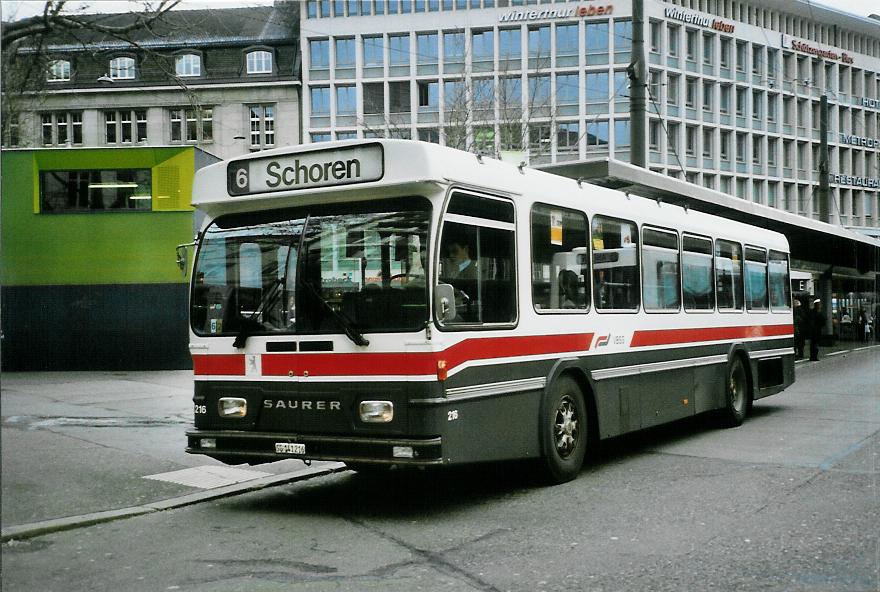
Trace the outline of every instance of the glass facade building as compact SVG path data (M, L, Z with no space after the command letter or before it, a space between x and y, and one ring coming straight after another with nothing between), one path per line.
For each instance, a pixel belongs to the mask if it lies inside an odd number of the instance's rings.
M631 160L629 79L626 72L632 56L632 0L596 0L588 2L543 2L523 0L308 1L301 17L305 141L377 137L413 138L486 153L527 150L532 165L608 157ZM827 98L828 171L831 194L828 222L877 232L880 183L880 22L801 1L678 0L673 3L645 0L644 34L648 73L645 159L650 169L770 207L817 219L823 96Z

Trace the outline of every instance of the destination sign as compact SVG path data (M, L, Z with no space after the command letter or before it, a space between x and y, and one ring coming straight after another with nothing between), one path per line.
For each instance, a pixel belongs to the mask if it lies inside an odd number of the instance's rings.
M380 144L369 144L326 150L318 150L229 162L227 169L228 194L235 196L361 183L379 180L384 176L384 160L383 149Z

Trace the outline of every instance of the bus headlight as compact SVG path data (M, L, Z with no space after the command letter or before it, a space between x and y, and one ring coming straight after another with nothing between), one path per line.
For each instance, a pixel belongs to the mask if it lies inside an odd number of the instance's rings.
M247 412L247 402L245 398L225 397L218 400L218 409L220 417L227 418L240 418L245 416Z
M392 421L394 413L393 410L393 403L389 401L362 401L359 406L359 413L361 421L367 423L387 423Z

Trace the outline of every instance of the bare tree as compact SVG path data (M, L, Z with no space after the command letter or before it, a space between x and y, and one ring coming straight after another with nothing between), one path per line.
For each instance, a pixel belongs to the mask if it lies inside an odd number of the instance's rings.
M4 144L9 142L11 134L16 133L19 116L25 110L40 105L47 88L47 75L55 62L51 47L53 43L65 43L86 50L93 49L93 40L98 36L118 42L124 47L144 51L137 40L138 35L146 31L152 34L155 26L164 20L167 13L179 4L180 0L145 1L141 3L141 10L130 15L122 22L114 18L119 15L103 15L87 14L88 7L84 6L75 11L69 11L66 0L52 0L45 2L42 13L36 16L15 21L3 22L0 31L0 51L2 55L2 102L0 114ZM175 78L172 67L169 73Z

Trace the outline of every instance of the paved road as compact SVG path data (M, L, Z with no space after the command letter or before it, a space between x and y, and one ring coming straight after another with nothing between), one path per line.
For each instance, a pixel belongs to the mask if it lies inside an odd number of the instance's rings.
M196 505L3 544L3 590L563 590L880 590L880 498L877 479L880 454L880 350L875 348L798 365L797 383L782 394L757 402L754 415L738 430L717 430L703 417L610 442L576 481L556 487L539 487L529 478L526 466L515 464L379 479L344 472ZM167 445L173 467L187 461L175 443ZM133 475L153 466L135 453ZM149 449L150 433L133 438ZM4 494L8 467L4 430ZM53 486L64 486L62 475L49 478ZM72 450L54 466L61 471ZM93 468L88 479L100 479L101 471ZM12 517L27 512L12 508Z

